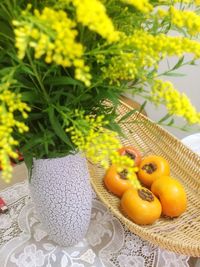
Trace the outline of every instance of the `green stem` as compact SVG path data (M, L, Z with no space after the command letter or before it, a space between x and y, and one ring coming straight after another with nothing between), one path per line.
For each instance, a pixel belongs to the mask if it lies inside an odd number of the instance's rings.
M119 54L120 50L117 46L115 46L113 45L112 47L108 48L106 48L108 45L109 44L105 44L103 45L102 45L97 48L95 48L91 50L84 53L84 56L88 56L88 55L90 56L98 54L112 54L118 52ZM105 50L104 48L105 47Z
M168 74L169 73L170 73L176 70L176 69L173 68L157 75L157 77L163 76ZM193 61L188 61L184 63L179 66L178 68L180 68L184 66L188 65Z
M42 91L44 95L48 102L50 102L50 100L49 95L48 95L42 82L36 67L33 62L29 52L28 50L27 54L28 58L34 74Z

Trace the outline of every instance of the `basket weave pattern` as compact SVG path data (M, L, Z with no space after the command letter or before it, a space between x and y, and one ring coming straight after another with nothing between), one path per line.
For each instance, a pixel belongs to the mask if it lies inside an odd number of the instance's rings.
M127 138L125 139L121 139L122 145L132 145L139 149L143 156L154 154L162 156L169 161L171 170L171 176L177 178L185 188L188 200L188 206L186 212L177 218L171 219L162 217L153 224L146 226L140 226L134 223L122 214L119 209L120 200L106 190L103 184L103 178L105 171L100 167L89 163L89 168L91 176L91 182L94 189L101 200L128 228L128 229L142 238L151 242L156 245L174 252L192 256L200 256L200 157L194 153L177 139L166 131L139 113L133 113L121 126ZM133 108L123 102L122 101L118 111L121 117Z

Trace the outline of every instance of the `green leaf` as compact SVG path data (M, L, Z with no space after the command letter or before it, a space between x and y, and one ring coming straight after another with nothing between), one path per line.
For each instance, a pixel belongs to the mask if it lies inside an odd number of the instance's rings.
M23 92L22 95L22 101L29 102L29 103L33 103L37 102L41 103L41 101L37 94L33 91L28 91L30 92Z
M64 76L59 76L61 77L56 77L45 79L44 82L45 85L51 85L55 86L66 85L73 85L77 86L75 85L82 86L83 88L83 84L80 82L70 77Z
M29 181L30 181L32 173L32 171L33 159L32 154L28 153L24 153L26 154L23 154L24 158L24 161L28 170L28 177Z
M11 29L5 21L0 20L0 34L1 36L1 32L4 36L8 36L6 37L11 38L13 35L13 33ZM7 41L10 40L6 38L4 41ZM1 37L1 42L4 38Z
M172 126L174 123L174 119L172 118L167 124L167 126Z
M26 121L32 121L44 118L42 113L34 113L30 112L32 113L28 113L28 119L27 117Z
M25 65L21 65L20 68L19 67L21 73L26 74L33 76L35 76L35 74L32 70L31 67L29 67Z
M93 99L93 96L89 94L83 93L84 94L80 94L80 95L72 98L71 101L68 102L71 104L76 105L80 103L83 103L84 101L88 101L92 99L93 101L92 97Z
M184 56L182 56L174 66L172 69L172 70L179 69L177 68L181 67L182 64L184 60Z
M195 66L199 65L194 61L196 60L191 60L189 63L189 65Z
M147 101L143 101L145 102L141 105L139 110L135 109L132 110L126 113L118 122L119 123L120 123L130 117L130 116L138 111L140 113L143 111L147 103Z
M85 101L91 99L92 97L92 95L88 94L83 94L81 97L81 101Z
M51 106L49 106L48 111L49 119L52 127L55 132L55 133L61 140L72 148L73 148L73 147L69 138L68 138L66 133L62 127L58 120L58 117L55 116L55 111L53 107Z
M94 96L93 103L97 103L102 100L110 100L112 102L114 106L117 106L119 103L119 97L121 92L119 91L112 90L112 86L111 88L107 87L102 87L98 88L100 90L97 90L97 94L98 95Z
M120 123L125 120L137 111L137 109L134 109L128 112L121 118L119 118L121 119L117 122Z
M169 114L166 114L163 118L158 121L159 124L165 121L171 117L173 115Z
M167 72L163 74L162 75L174 77L182 77L187 75L183 73L171 72Z
M15 68L13 67L5 67L4 65L4 67L0 69L0 76L5 76L11 73L14 73L15 72Z
M27 151L32 150L30 149L37 145L42 143L43 139L43 133L40 133L35 135L31 138L29 138L28 142L23 146L19 149L23 152L23 154L27 153Z
M140 107L139 112L140 114L144 109L147 103L146 99Z
M124 132L123 134L121 127L117 124L119 123L113 123L111 124L110 124L106 127L109 129L113 131L118 133L119 135L124 136Z

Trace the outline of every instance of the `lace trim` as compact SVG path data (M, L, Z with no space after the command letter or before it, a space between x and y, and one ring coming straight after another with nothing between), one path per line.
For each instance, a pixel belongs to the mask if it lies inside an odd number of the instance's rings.
M188 263L189 257L166 251L156 247L141 239L126 229L117 218L112 215L103 204L99 200L93 191L93 203L91 223L86 237L74 247L68 248L58 246L49 239L45 230L39 221L34 208L34 204L29 196L28 182L26 181L3 190L0 194L6 201L9 207L9 214L0 214L0 266L3 267L39 267L43 266L48 267L56 267L58 266L65 267L69 266L74 267L150 267L161 267L173 266L188 267Z

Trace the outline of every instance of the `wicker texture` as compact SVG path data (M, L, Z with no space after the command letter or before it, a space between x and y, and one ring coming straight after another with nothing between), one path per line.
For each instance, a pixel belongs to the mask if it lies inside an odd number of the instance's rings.
M191 256L200 256L200 157L184 145L177 139L166 131L139 113L134 113L121 126L127 138L121 140L123 145L132 145L136 147L141 151L143 156L154 154L162 156L169 161L171 169L171 176L177 178L185 188L188 200L188 204L187 211L179 217L172 219L162 218L162 217L153 224L148 226L140 226L134 223L122 214L119 209L120 200L106 190L103 184L103 178L105 171L100 167L89 163L89 167L91 176L91 182L95 191L104 204L127 226L129 230L133 232L142 238L171 251ZM131 110L130 106L122 102L119 108L120 117L124 115Z

